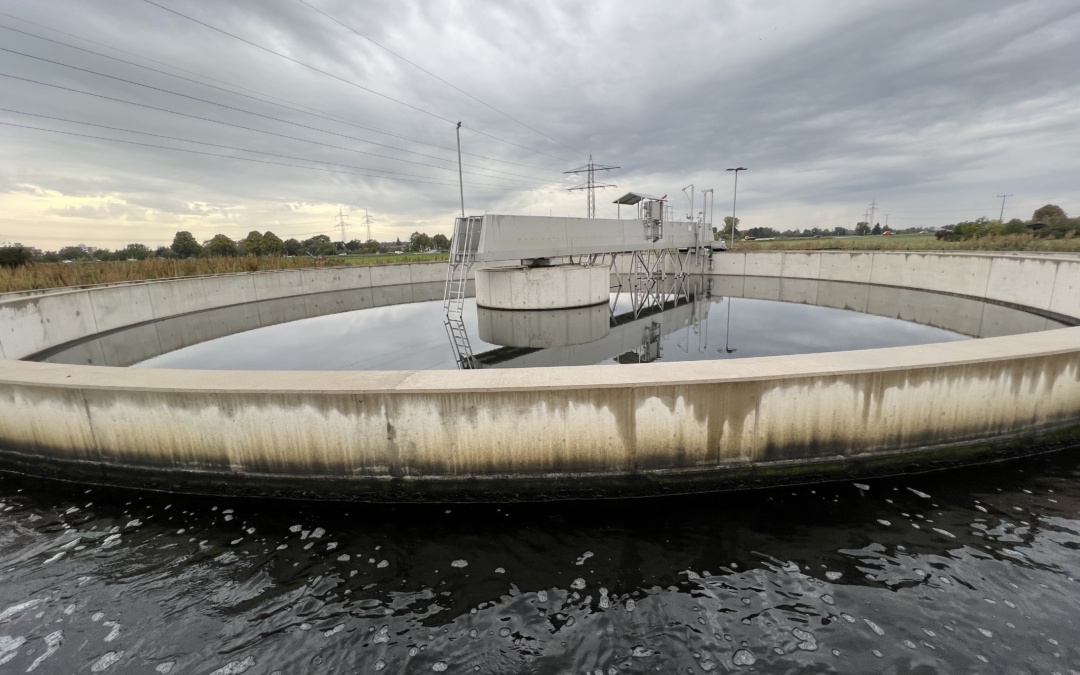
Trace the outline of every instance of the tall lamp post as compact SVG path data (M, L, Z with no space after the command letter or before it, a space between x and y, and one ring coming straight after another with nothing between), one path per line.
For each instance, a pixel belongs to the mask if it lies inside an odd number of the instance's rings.
M735 179L733 195L733 211L731 227L731 240L730 247L733 251L734 243L734 236L736 224L736 217L735 217L737 197L737 184L738 172L746 170L748 169L745 167L738 167L736 168L729 168L725 171L734 172L735 174Z

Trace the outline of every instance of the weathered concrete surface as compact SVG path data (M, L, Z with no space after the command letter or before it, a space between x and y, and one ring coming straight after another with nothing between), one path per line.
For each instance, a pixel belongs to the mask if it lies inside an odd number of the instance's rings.
M107 481L211 491L241 489L308 494L324 485L323 496L353 495L375 499L415 499L417 492L455 499L467 494L549 496L677 490L763 480L804 480L818 472L894 471L912 461L936 461L1075 443L1080 435L1080 327L965 342L886 349L725 361L499 371L287 373L118 369L9 360L129 318L145 317L148 310L118 301L115 295L75 294L57 305L44 302L49 296L0 303L0 331L8 360L0 361L0 463L20 469ZM882 253L719 254L724 269L801 278L812 275L917 287L1035 307L1049 314L1080 317L1080 263L1075 259ZM155 318L154 291L132 290ZM275 283L251 283L252 292L274 293ZM225 302L230 296L203 290L205 302ZM368 277L399 278L402 271L383 272Z
M608 303L609 294L609 266L603 264L589 265L568 264L550 267L495 267L475 270L476 300L478 307L506 310L543 310L585 307Z
M6 359L20 359L64 343L125 326L187 313L284 297L340 290L375 288L406 284L444 282L446 266L443 262L373 266L326 267L159 280L136 284L131 283L96 286L0 300L0 351Z

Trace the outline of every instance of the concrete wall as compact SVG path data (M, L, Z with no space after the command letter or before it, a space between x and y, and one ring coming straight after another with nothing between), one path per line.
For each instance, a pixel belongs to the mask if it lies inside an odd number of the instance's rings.
M142 283L95 286L0 301L0 358L20 359L74 340L124 327L186 313L298 295L419 283L444 282L446 263L418 263L380 266L354 266L313 268L160 280Z
M314 373L155 371L12 361L58 341L167 311L192 311L199 303L228 302L243 293L285 293L282 279L250 281L252 288L222 292L223 281L211 278L172 288L126 287L129 292L74 293L61 302L24 305L27 299L0 304L0 327L9 359L0 361L0 466L106 481L213 491L236 489L388 499L462 494L540 496L673 490L759 480L804 480L813 472L893 471L914 461L934 461L999 450L1026 451L1075 441L1080 430L1080 327L965 342L888 349L724 361L488 371L427 371ZM1080 261L1016 256L885 253L723 253L716 265L729 273L908 285L1029 306L1080 318ZM361 283L359 275L382 279L440 276L442 266L341 271L339 279L313 278L311 283Z
M496 267L475 270L476 300L478 306L493 309L516 310L544 310L573 308L607 304L609 297L609 274L607 265L598 264L589 266L568 264L551 267Z

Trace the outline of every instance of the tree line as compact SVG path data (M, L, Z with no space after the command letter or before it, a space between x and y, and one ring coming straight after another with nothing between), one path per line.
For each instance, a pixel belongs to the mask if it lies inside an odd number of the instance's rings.
M133 243L116 250L102 248L92 249L82 246L68 246L55 251L48 251L35 255L26 247L0 247L0 267L15 267L34 262L95 261L113 261L142 260L153 257L166 259L203 257L290 256L309 255L315 257L341 254L375 254L399 250L417 252L450 250L450 240L440 233L433 236L415 231L405 243L399 238L392 242L380 242L373 239L362 241L355 239L344 243L332 241L329 236L320 234L303 240L292 238L283 240L271 231L261 232L253 230L246 237L235 240L222 233L200 243L189 230L176 232L171 245L153 249L143 244Z
M1048 204L1034 211L1031 219L1027 221L1014 218L1007 222L982 218L971 221L964 221L942 227L935 233L938 239L949 241L961 241L1001 235L1030 234L1038 238L1050 238L1059 239L1075 237L1080 234L1080 218L1070 218L1062 208L1053 204Z

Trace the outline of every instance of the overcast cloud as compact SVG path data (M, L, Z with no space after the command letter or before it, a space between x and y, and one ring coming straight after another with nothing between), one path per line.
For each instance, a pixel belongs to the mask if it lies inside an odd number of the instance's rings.
M50 249L78 242L115 247L131 242L165 244L182 228L205 240L219 232L240 238L253 228L300 238L333 231L331 217L341 207L351 214L349 238L367 238L361 223L365 207L375 219L371 232L377 239L407 238L413 230L449 233L458 204L454 122L463 121L466 212L585 215L585 194L565 191L578 181L561 173L594 159L623 167L603 179L619 186L597 194L598 217L614 217L613 199L626 189L668 195L681 207L683 186L716 189L717 219L730 211L732 182L727 166L750 167L739 179L739 215L744 226L787 228L854 226L874 198L895 227L934 226L982 216L997 217L1001 194L1009 194L1004 216L1026 218L1041 204L1057 203L1073 216L1080 212L1080 7L1076 0L634 2L623 0L520 2L307 0L317 8L540 133L535 132L409 65L296 0L237 0L226 3L156 0L159 4L333 74L326 76L140 0L0 1L0 131L0 242L15 241ZM20 125L221 155L225 158L10 126Z

